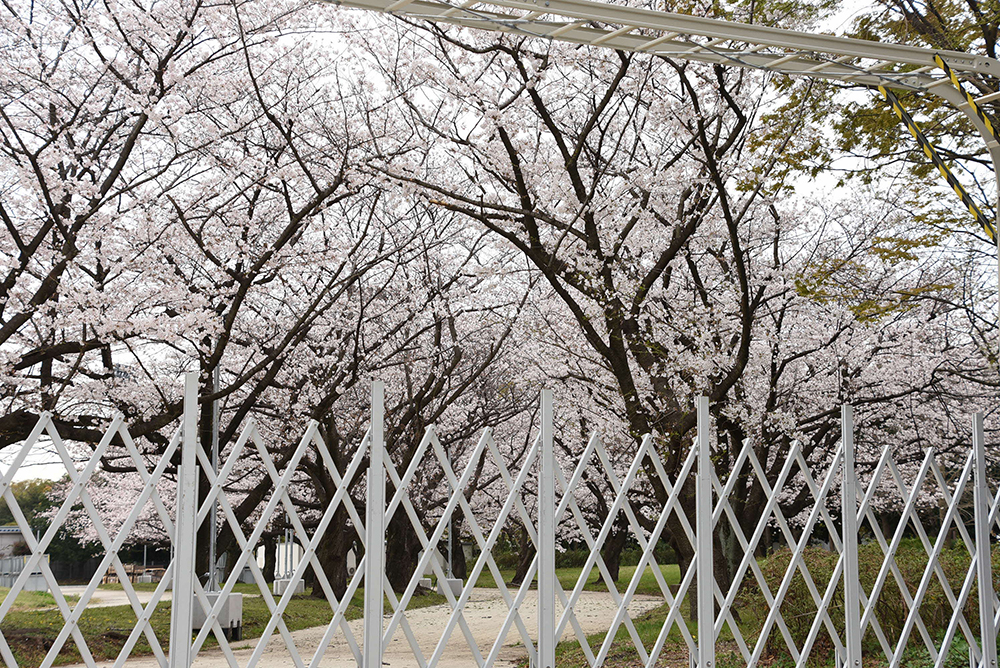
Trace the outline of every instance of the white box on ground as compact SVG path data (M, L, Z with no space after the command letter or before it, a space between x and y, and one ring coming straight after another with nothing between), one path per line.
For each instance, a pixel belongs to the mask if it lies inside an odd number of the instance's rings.
M237 635L232 638L237 639L241 638L242 618L242 594L236 593L229 593L218 615L218 621L221 627L232 634L233 630L237 630ZM193 608L192 629L201 629L206 623L207 615L196 596ZM214 607L222 592L215 592L211 591L205 593L210 605Z
M418 586L428 589L432 588L432 582L431 578L421 578L418 582Z
M446 579L438 581L437 592L443 594L444 592L443 586L448 586L455 597L460 596L463 588L463 580L456 578L446 578Z
M276 579L273 584L273 591L274 595L279 596L283 595L291 582L290 578L285 579ZM300 579L296 584L295 590L293 594L305 594L305 583Z

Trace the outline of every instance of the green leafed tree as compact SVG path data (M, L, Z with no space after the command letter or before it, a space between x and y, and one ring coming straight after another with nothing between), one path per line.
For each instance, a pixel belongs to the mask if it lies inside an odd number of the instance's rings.
M33 534L40 537L47 531L51 523L51 516L62 503L58 490L60 486L54 486L54 481L42 479L31 479L12 483L11 491ZM100 545L93 543L83 543L61 527L45 551L53 561L78 561L93 558L100 550ZM8 503L6 497L0 497L0 525L10 525L17 524L14 513Z
M946 308L955 337L974 341L980 352L980 364L963 368L962 376L981 385L995 386L998 344L996 332L997 290L995 247L877 90L863 86L776 77L777 103L762 115L761 131L750 140L753 147L765 147L799 132L778 159L787 176L774 187L803 190L802 184L815 176L821 193L846 184L886 201L886 216L865 252L904 270L926 271L926 283L893 299L892 308L906 308L923 299ZM861 39L996 57L997 32L1000 25L1000 3L971 0L879 0L856 8L849 26L836 32ZM931 93L895 90L897 97L987 218L995 219L998 194L993 166L984 140L965 114ZM828 265L815 265L798 279L797 290L819 300L851 296L855 289L850 283L840 284ZM977 98L1000 90L1000 79L994 76L962 74L963 88ZM870 303L860 300L853 308L862 320L886 308L885 300ZM981 106L996 127L1000 101L988 101ZM833 257L826 262L846 262L848 258Z

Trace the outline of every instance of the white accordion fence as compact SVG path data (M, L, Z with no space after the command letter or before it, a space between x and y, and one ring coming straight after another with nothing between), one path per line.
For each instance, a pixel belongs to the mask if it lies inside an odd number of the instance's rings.
M116 416L80 471L49 415L43 414L0 482L0 488L31 550L0 607L0 657L7 666L19 665L8 639L14 627L12 606L33 572L42 574L64 623L39 665L51 667L71 638L86 666L98 665L78 624L105 575L117 574L135 619L114 664L123 667L143 637L155 662L164 668L194 666L211 634L228 666L259 666L269 641L282 642L295 666L315 668L328 658L334 636L343 633L346 658L365 668L381 668L385 646L402 633L418 666L438 666L453 635L465 640L477 667L496 666L508 631L520 641L533 667L554 668L556 642L570 629L588 666L600 666L608 659L621 629L643 666L656 666L669 642L698 668L763 665L776 650L803 667L823 644L840 665L858 667L874 651L881 665L906 666L906 652L918 646L935 667L945 666L954 645L968 646L969 661L978 668L996 668L997 605L989 544L998 527L999 496L987 481L982 416L974 417L971 447L958 471L944 471L930 450L908 483L887 445L864 486L855 476L852 410L842 409L843 440L823 473L810 468L797 444L786 453L777 476L768 476L752 443L741 444L726 472L713 466L708 399L698 399L697 437L672 480L651 437L645 437L627 468L616 467L599 435L592 435L570 471L563 471L554 453L552 393L543 390L541 429L525 457L514 466L505 460L488 430L482 434L461 471L455 471L433 428L428 429L405 470L398 470L384 450L382 383L374 382L371 427L344 470L337 469L314 423L309 426L280 470L253 423L247 424L216 474L197 440L197 377L187 374L183 424L153 463L139 452L121 416ZM432 652L422 650L406 613L426 570L445 580L443 562L433 557L453 518L462 518L479 551L460 594L442 589L450 613ZM34 538L10 488L13 477L33 446L47 437L64 463L72 486L43 537ZM72 511L83 507L106 554L76 604L70 604L50 570L45 551ZM146 505L151 504L174 544L174 557L162 580L147 601L141 601L118 555ZM112 535L87 489L112 443L127 454L144 486L133 509ZM197 529L218 506L241 551L221 584L222 596L209 597L195 570ZM284 513L303 552L283 596L273 597L254 553L271 519ZM242 641L238 655L219 621L225 602L247 567L271 615L260 637ZM347 512L363 553L342 597L338 598L316 554L338 508ZM283 617L309 567L333 614L318 643L299 648ZM252 452L260 460L273 487L251 526L241 525L223 488L243 456ZM309 532L288 490L306 453L320 460L338 489ZM404 591L393 592L384 570L386 527L398 514L411 525L424 551ZM506 609L492 643L481 647L465 619L473 587L485 571L492 577ZM519 520L537 552L520 587L509 588L493 554L505 526ZM593 568L597 569L617 610L603 638L592 644L575 612ZM622 515L642 556L623 590L613 580L600 552ZM448 487L448 502L435 522L421 521L409 493L421 466L439 466ZM570 524L590 552L575 586L565 590L555 575L557 528ZM496 515L485 525L465 496L479 461L495 466L504 488ZM665 619L654 641L644 640L629 610L645 572L655 577ZM676 584L668 584L654 555L668 524L680 529L693 555ZM582 482L595 465L611 487L606 521L594 532L580 505ZM742 526L732 504L737 485L760 484L767 500L751 526ZM767 611L751 633L739 623L738 596L747 587L758 589ZM716 536L723 526L739 547L730 581L718 582L712 568L719 557ZM783 538L788 558L778 578L768 578L757 555L773 533ZM905 539L922 547L926 561L914 590L896 559ZM917 511L921 490L935 486L941 512L940 526L928 533ZM968 555L960 582L950 582L940 560L946 545L958 542ZM828 541L833 572L817 579L806 558L817 535ZM901 509L889 533L873 506L877 494L896 488ZM890 588L902 598L901 623L886 629L877 612ZM878 572L859 573L859 535L863 533L880 549ZM662 508L634 508L636 488L654 478L661 487ZM159 491L166 470L180 459L178 499L168 508ZM806 510L793 521L782 512L781 496L794 488L809 497ZM924 603L935 586L948 603L939 623L929 628ZM364 616L359 638L346 617L349 602L363 586ZM368 463L364 519L347 490ZM171 605L169 644L153 630L152 614ZM538 620L529 626L522 614L527 596L537 578ZM808 596L808 617L788 618L792 596ZM537 487L533 514L524 501L527 480ZM211 485L198 506L198 468ZM694 503L681 493L694 479ZM163 596L171 580L175 587L170 605ZM208 620L193 633L195 615Z

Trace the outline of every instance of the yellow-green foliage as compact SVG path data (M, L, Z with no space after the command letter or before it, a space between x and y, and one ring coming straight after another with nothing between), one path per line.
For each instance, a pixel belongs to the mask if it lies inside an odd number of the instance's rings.
M870 277L873 269L858 257L846 258L828 258L815 261L795 279L795 288L798 295L819 303L841 303L851 310L860 322L876 321L884 316L910 309L915 302L914 298L932 293L945 291L954 288L951 284L930 282L903 290L895 290L873 293ZM920 261L919 250L933 248L941 243L946 234L940 233L928 233L915 237L890 235L874 237L869 248L868 262L882 263L892 265Z

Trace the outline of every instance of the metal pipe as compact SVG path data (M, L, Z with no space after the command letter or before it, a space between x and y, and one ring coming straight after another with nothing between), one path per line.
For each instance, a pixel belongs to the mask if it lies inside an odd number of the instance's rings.
M367 486L366 527L364 598L364 668L382 668L382 643L384 603L383 582L385 551L385 514L384 421L384 382L372 381L370 453Z
M841 503L843 540L844 569L845 633L845 665L849 668L858 668L862 667L860 609L860 580L858 552L857 492L855 470L853 407L849 405L843 405L841 419L843 454Z
M177 505L174 543L176 547L173 580L173 596L171 608L171 636L169 660L170 668L191 668L191 635L194 597L197 499L197 482L195 450L198 446L197 429L198 394L198 372L188 372L185 376L185 387L183 405L183 434L180 469L178 473Z
M714 668L715 663L714 610L713 517L712 467L710 447L710 430L711 426L708 397L702 396L697 398L697 425L696 446L698 450L698 471L696 479L696 540L697 544L696 563L697 585L698 650L698 668Z
M209 553L210 574L208 585L209 591L218 591L217 562L217 500L213 500L211 512L209 518L209 530L210 534ZM212 446L212 463L213 475L218 475L219 445L219 431L220 411L219 400L214 399L212 409L212 426L211 430ZM218 364L213 373L213 394L218 394L220 383L220 370ZM221 494L222 486L221 481L216 482Z
M991 532L990 517L990 500L986 467L983 413L975 413L973 420L973 444L975 460L974 499L975 544L976 552L982 658L981 668L997 668L996 629L994 625L994 598L990 536Z
M537 582L538 600L538 668L555 668L556 627L555 608L555 491L553 431L553 390L543 389L541 393L541 433L540 472L538 484L538 578Z

